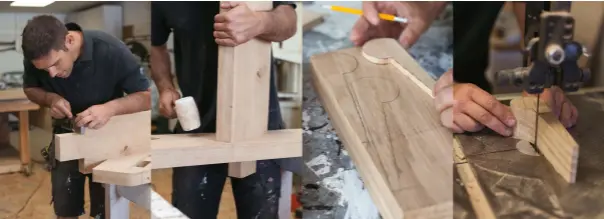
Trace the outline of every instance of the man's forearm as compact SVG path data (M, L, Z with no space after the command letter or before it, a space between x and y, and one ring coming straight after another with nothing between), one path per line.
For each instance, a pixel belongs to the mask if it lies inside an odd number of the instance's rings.
M159 91L162 91L168 89L174 89L174 87L171 75L171 66L169 54L165 45L163 46L156 46L152 47L151 52L151 76Z
M259 38L263 40L274 42L280 42L285 40L291 37L296 33L297 25L297 17L296 12L291 6L285 5L281 5L271 11L265 12L259 12L262 21L261 28L261 34L257 36Z
M25 87L24 92L29 100L41 106L48 107L52 106L52 100L56 98L56 97L60 97L58 94L50 92L44 91L43 89L35 87L29 87L31 88L26 88Z
M113 115L118 115L129 114L143 111L150 110L151 106L151 97L149 89L148 91L143 91L130 94L124 97L107 102L105 105L109 106L113 111Z

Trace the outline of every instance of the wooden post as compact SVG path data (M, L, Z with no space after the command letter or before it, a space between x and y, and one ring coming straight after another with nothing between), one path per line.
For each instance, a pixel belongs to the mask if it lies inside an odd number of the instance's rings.
M267 132L269 99L271 51L271 43L257 39L252 39L246 43L233 47L219 46L217 114L216 127L216 136L218 141L233 143L258 138ZM228 176L242 178L250 175L256 172L256 161L246 161L248 162L230 163ZM246 2L251 9L256 11L271 10L273 6L271 0L261 2Z

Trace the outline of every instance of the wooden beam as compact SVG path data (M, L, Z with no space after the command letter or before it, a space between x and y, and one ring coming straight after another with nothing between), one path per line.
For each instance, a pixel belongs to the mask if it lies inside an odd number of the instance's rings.
M290 129L288 130L277 130L268 132L260 137L243 142L229 143L217 141L214 134L191 134L169 135L160 135L154 136L152 153L153 163L152 169L157 169L187 166L203 165L221 163L228 163L294 157L298 157L302 156L302 134L300 129Z
M514 99L510 102L510 106L518 122L514 133L514 137L521 140L525 140L534 143L535 135L535 124L537 120L536 116L539 115L537 130L538 128L537 139L537 147L544 156L552 165L556 172L560 174L564 180L570 183L575 183L579 152L579 145L570 134L553 113L546 103L542 102L539 106L538 114L536 110L537 97L521 97Z
M334 126L353 160L383 218L389 219L412 218L451 218L453 213L453 174L452 133L440 125L440 118L434 107L431 89L435 82L394 39L374 39L365 44L363 48L351 48L313 56L311 60L315 88Z
M151 183L151 157L149 152L131 155L107 160L92 169L93 177L94 182L101 183L114 184L122 186L136 186Z
M216 137L218 141L229 142L233 143L243 141L263 135L267 131L269 99L271 51L271 43L260 39L251 39L251 40L235 47L219 46L218 55L218 89L217 106ZM256 161L229 163L229 176L243 178L256 172ZM262 2L245 2L253 11L267 11L273 8L272 0Z
M152 152L135 154L106 160L93 168L94 182L113 184L124 186L134 186L151 183L151 169L159 169L186 166L206 165L211 164L261 160L294 157L302 157L302 134L300 129L273 130L255 139L233 143L229 143L217 141L215 134L206 133L202 134L181 134L153 135L151 143ZM62 148L77 148L74 144Z
M87 129L84 134L71 133L55 135L55 151L57 160L64 161L84 159L88 159L92 161L91 163L132 154L150 152L151 148L151 114L150 110L131 114L115 116L102 128L97 130Z
M493 209L485 194L484 190L478 180L475 172L467 160L460 143L456 135L453 140L453 145L455 166L463 183L463 187L464 187L467 193L470 198L470 202L478 219L496 219Z

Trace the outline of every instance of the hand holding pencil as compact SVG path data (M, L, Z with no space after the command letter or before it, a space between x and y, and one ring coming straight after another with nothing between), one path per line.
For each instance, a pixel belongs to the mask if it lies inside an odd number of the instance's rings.
M350 39L355 45L360 46L369 40L376 38L382 38L384 37L397 39L405 49L411 47L428 28L432 22L446 6L446 2L398 2L363 2L363 7L362 11L357 9L350 9L342 7L331 6L330 9L335 11L362 15L352 29Z

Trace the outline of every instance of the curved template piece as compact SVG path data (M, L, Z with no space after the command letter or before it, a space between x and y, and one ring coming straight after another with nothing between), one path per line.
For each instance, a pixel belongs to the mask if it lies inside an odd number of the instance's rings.
M566 129L559 121L545 102L540 101L539 110L537 141L537 147L545 157L552 165L555 170L569 183L575 183L578 162L579 150L578 144ZM510 106L518 122L514 132L513 137L521 140L525 140L534 143L535 136L536 110L537 97L520 97L510 101Z
M383 218L451 218L453 209L452 182L453 177L452 134L440 125L439 115L434 109L430 89L425 89L433 86L434 81L393 39L377 39L369 42L362 49L356 48L346 49L318 55L311 57L316 89L339 135L350 154Z

